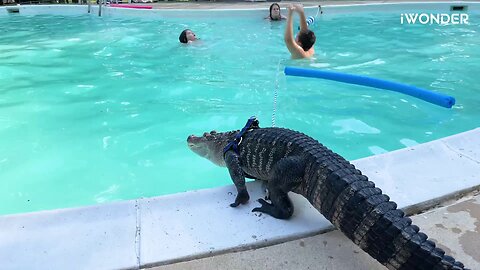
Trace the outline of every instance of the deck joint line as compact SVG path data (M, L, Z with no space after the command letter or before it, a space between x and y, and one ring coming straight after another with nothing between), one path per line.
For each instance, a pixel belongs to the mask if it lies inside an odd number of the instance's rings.
M454 152L459 155L468 159L480 165L480 161L466 154L465 153L454 148L449 145L448 142L441 140L441 141L449 150Z
M141 238L141 211L140 206L139 199L136 199L135 202L136 221L135 240L136 265L138 267L135 269L140 269L141 263L141 242L140 244Z

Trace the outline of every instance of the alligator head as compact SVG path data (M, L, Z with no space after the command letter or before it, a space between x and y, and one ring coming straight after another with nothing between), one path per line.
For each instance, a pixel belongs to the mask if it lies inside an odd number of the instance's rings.
M190 135L187 139L188 147L194 152L200 156L205 158L209 160L215 164L219 166L225 166L223 150L228 143L234 139L236 134L239 131L233 131L221 133L217 133L216 131L212 131L209 133L205 132L202 137L198 137L194 135Z

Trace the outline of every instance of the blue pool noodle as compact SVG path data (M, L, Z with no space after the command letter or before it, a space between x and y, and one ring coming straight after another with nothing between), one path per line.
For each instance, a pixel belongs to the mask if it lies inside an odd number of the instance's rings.
M286 66L284 71L286 75L294 76L318 78L365 86L366 86L395 91L418 98L423 100L446 108L451 108L455 103L455 98L450 96L409 85L363 76L330 71L293 67Z

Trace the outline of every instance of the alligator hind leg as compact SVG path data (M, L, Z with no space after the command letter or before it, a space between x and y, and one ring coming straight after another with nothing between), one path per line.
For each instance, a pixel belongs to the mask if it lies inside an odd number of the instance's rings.
M288 194L280 190L276 190L274 191L270 191L270 199L273 203L269 203L262 199L258 199L258 202L263 206L252 209L252 212L262 212L270 215L276 218L281 219L287 219L291 217L293 213L293 205L291 201L288 196Z
M294 209L291 201L287 193L299 185L303 178L304 170L304 164L301 158L297 157L288 157L279 161L272 169L272 178L267 184L268 194L272 203L269 203L262 199L257 200L263 205L260 207L254 208L251 212L262 212L270 215L276 218L283 219L287 219L291 217Z

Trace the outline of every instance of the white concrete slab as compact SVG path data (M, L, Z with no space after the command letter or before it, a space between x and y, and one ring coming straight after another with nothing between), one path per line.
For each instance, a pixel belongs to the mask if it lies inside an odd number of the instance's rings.
M301 196L293 194L292 199L296 207L294 215L289 221L275 219L265 215L251 212L254 207L260 206L256 199L265 197L259 182L249 182L248 187L251 199L248 204L233 208L228 205L235 201L236 189L232 186L184 193L144 200L140 202L141 216L141 265L152 265L195 258L222 251L255 246L262 246L294 237L305 236L320 232L331 226L329 222Z
M138 265L135 247L136 233L136 219L135 200L116 203L106 204L92 207L49 211L0 217L0 269L49 269L53 270L58 269L111 269L132 268Z
M253 269L272 270L302 270L306 269L325 270L385 270L386 268L371 257L340 232L336 230L327 233L258 249L219 255L196 260L156 267L148 270L199 270L222 269L249 270ZM480 269L480 251L477 246L480 241L480 226L476 225L480 219L480 194L473 197L468 197L442 207L412 217L413 223L419 226L423 232L449 255L460 261L470 269Z
M428 143L354 161L355 166L361 170L364 174L387 194L402 208L444 196L453 192L467 189L480 184L480 128Z
M480 128L463 133L451 136L440 141L444 142L451 150L460 154L466 158L470 159L474 162L480 164L480 142L479 138L480 132Z

